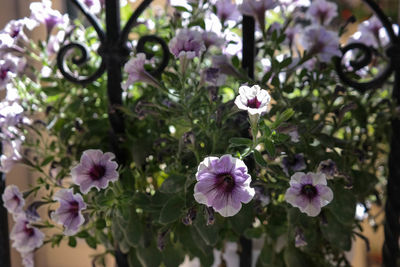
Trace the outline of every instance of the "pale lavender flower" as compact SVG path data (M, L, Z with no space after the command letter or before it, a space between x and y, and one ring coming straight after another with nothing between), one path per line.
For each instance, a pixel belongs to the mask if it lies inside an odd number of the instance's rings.
M92 187L94 187L98 190L106 188L110 182L115 182L118 178L118 173L116 170L118 165L115 161L111 161L116 157L113 153L109 152L104 153L100 150L89 149L89 150L84 151L81 157L80 163L71 170L72 179L74 183L80 186L81 192L85 194L89 192Z
M209 31L204 31L202 34L203 41L206 48L207 49L211 46L213 46L220 47L224 45L225 41L224 39L218 36L215 32Z
M3 32L8 34L9 36L15 40L16 40L22 37L23 38L27 38L23 30L24 30L25 27L31 30L36 26L36 22L31 19L27 18L23 18L23 19L9 21L5 27L4 26Z
M298 228L296 228L295 243L295 247L300 247L307 246L308 244L305 239L304 234L302 230Z
M230 20L234 21L238 21L239 19L240 14L238 10L237 5L230 0L218 0L215 5L217 10L217 15L218 17L221 21L223 23L226 21Z
M56 25L60 27L60 28L64 29L68 26L69 20L68 15L63 15L58 11L51 8L52 4L50 0L42 0L42 2L35 2L30 4L31 15L31 19L35 21L39 24L45 24L47 29L48 35Z
M301 212L305 213L309 216L316 217L320 212L322 207L323 207L330 203L333 199L333 193L331 189L327 186L327 181L325 175L321 173L315 173L309 172L306 174L302 172L297 172L291 177L290 184L290 188L288 188L285 194L285 200L293 206L299 208Z
M13 214L17 214L23 212L23 208L25 204L25 201L22 194L19 190L19 188L15 185L8 185L5 189L3 194L2 197L4 207L8 210L9 213Z
M326 175L327 179L333 179L334 176L338 174L338 171L336 163L333 160L329 159L327 160L321 161L318 167L318 172L322 173Z
M271 98L269 94L266 90L260 88L260 86L256 85L249 87L243 84L239 89L239 95L235 98L235 103L238 108L242 110L247 110L250 115L257 115L255 114L261 115L268 111L268 106L270 102Z
M252 16L257 20L261 28L263 29L265 25L265 13L266 11L274 8L278 5L278 1L276 0L244 0L242 4L240 5L239 6L239 10L243 15Z
M358 27L358 31L352 35L348 43L356 42L360 42L368 46L371 46L377 48L381 45L386 46L389 42L389 38L386 31L383 26L380 20L376 16L372 16L371 18L362 22Z
M12 246L22 253L30 252L39 247L42 246L44 237L45 237L44 233L37 228L31 225L31 221L27 218L25 214L21 213L16 219L16 221L10 235L10 239L13 240Z
M251 178L247 171L247 167L242 160L235 158L230 155L225 155L220 158L216 157L207 157L199 164L196 176L197 182L194 188L194 197L197 202L213 208L224 217L232 216L238 213L242 206L241 202L248 203L253 198L255 193L254 189L250 187Z
M156 79L149 73L145 70L144 66L146 62L146 55L143 53L139 53L135 56L137 57L132 58L126 63L124 67L124 71L128 73L128 80L124 83L122 83L122 88L126 90L131 85L135 82L142 81L151 85L158 87L159 85Z
M324 0L314 0L307 11L307 14L312 21L316 23L318 23L322 25L328 25L332 20L334 18L338 15L337 9L337 5L335 3Z
M194 57L198 57L206 50L202 36L200 32L194 30L184 29L180 29L177 34L169 43L169 48L172 54L177 58L182 59L184 58L189 59L193 59Z
M232 64L230 60L227 55L224 54L220 55L214 55L212 58L212 66L220 70L221 73L232 76L237 77L241 77L241 75L238 71Z
M8 101L4 101L0 102L0 126L2 133L7 135L11 137L11 136L15 136L15 133L19 130L14 127L23 121L23 114L24 110L23 107L16 102Z
M49 57L56 55L58 52L62 43L65 39L66 33L64 30L61 30L56 33L57 34L50 35L50 37L48 39L47 45L46 47L47 53Z
M16 77L17 73L17 66L14 60L10 58L6 58L4 59L0 59L0 89L4 89L8 83L10 83L12 78Z
M296 172L302 170L303 170L306 168L306 164L305 162L303 153L298 153L300 154L296 154L292 157L284 157L282 160L283 169L287 176L288 174L289 176L289 170Z
M86 205L82 197L79 193L73 194L73 189L62 189L57 191L53 197L53 199L58 201L60 204L59 208L54 212L51 215L52 220L64 226L64 234L70 236L76 234L81 226L85 220L81 212L82 210L86 209Z
M34 267L34 254L31 250L30 252L21 253L22 261L23 266L26 267Z
M13 167L16 164L22 159L21 148L22 141L18 139L12 140L8 140L4 139L2 142L2 147L3 149L1 157L0 155L0 160L1 164L0 169L1 172L8 173Z
M301 30L299 26L296 25L292 27L288 27L285 31L286 39L285 38L285 43L291 46L295 44L296 37Z
M322 62L330 62L333 56L341 56L341 52L339 48L339 39L337 33L333 32L334 31L329 31L324 28L320 26L310 26L306 28L306 29L304 34L301 39L301 43L304 48L309 54L317 57Z

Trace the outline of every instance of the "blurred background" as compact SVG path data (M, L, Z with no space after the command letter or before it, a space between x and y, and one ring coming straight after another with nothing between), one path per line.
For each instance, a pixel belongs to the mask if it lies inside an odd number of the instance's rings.
M381 207L371 207L371 214L375 216L365 219L363 225L363 235L369 239L369 246L364 239L358 237L354 240L353 247L348 256L355 267L370 267L381 266L381 249L383 242L383 228L382 223L384 215ZM103 251L101 247L96 250L90 249L82 239L78 243L76 248L70 248L64 243L59 247L52 248L49 244L38 250L35 255L35 266L42 267L85 267L92 266L92 256ZM30 2L34 2L34 0L0 0L0 30L4 27L9 20L25 17L30 15L29 6ZM371 12L361 0L336 0L339 6L341 19L346 20L350 15L355 15L359 21L366 19L371 15ZM27 169L17 165L6 177L7 184L15 184L23 190L28 189L35 179ZM400 5L400 1L396 0L378 0L381 6L394 22L400 22L399 13ZM64 12L71 9L70 0L52 0L54 8ZM22 266L20 256L15 250L11 249L11 255L12 267L18 267ZM32 34L34 39L39 39L44 37L44 29L37 29ZM164 5L167 0L155 0L152 6L159 5ZM111 257L107 259L107 266L116 266ZM11 231L13 221L9 216L9 226ZM133 6L137 5L140 1L132 2ZM185 0L174 1L177 5L180 1L184 2Z

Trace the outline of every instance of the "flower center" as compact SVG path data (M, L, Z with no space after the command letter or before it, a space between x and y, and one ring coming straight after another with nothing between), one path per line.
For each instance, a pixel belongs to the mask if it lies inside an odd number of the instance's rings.
M95 165L90 169L89 174L89 175L92 179L93 180L100 180L104 175L106 171L105 167L101 165Z
M70 204L70 206L69 211L76 217L78 216L79 212L79 203L76 201L72 201L68 203Z
M30 237L34 235L34 229L30 227L28 227L28 223L25 223L24 230L25 233Z
M4 70L0 70L0 77L3 81L7 76L7 72L8 74L9 69L2 69Z
M252 98L254 99L248 100L247 105L248 107L253 108L259 108L261 104L262 103L258 101L257 97Z
M19 205L20 204L20 200L18 196L16 195L13 196L15 197L11 198L18 203L16 204Z
M316 188L316 187L311 184L306 184L305 186L304 184L301 190L301 194L306 196L310 200L317 196L318 192Z
M217 175L218 185L218 187L222 188L223 190L227 192L231 192L233 189L235 185L235 182L231 174L229 173L222 173Z

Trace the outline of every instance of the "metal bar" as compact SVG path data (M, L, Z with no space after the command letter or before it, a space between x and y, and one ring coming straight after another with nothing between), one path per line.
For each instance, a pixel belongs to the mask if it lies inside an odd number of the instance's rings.
M243 39L242 44L243 42L242 59L242 65L243 69L247 70L247 74L250 78L254 78L254 71L255 49L255 21L253 17L249 16L243 16L242 28L243 30ZM251 266L252 260L252 241L248 239L241 235L239 242L241 247L239 256L240 260L240 267L246 267Z
M8 214L6 209L4 208L2 199L0 196L0 267L9 267L11 266L10 257L9 237L8 226ZM1 172L0 174L0 195L2 195L4 191L6 186L5 183L5 177ZM1 152L1 147L0 150Z

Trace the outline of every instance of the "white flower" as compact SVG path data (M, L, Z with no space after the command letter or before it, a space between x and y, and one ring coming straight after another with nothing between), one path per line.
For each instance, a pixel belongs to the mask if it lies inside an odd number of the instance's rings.
M235 98L235 103L238 108L243 110L247 110L250 115L254 115L258 114L261 115L266 112L267 112L269 103L271 99L270 95L266 90L262 89L257 85L250 87L244 85L239 88L239 95Z

